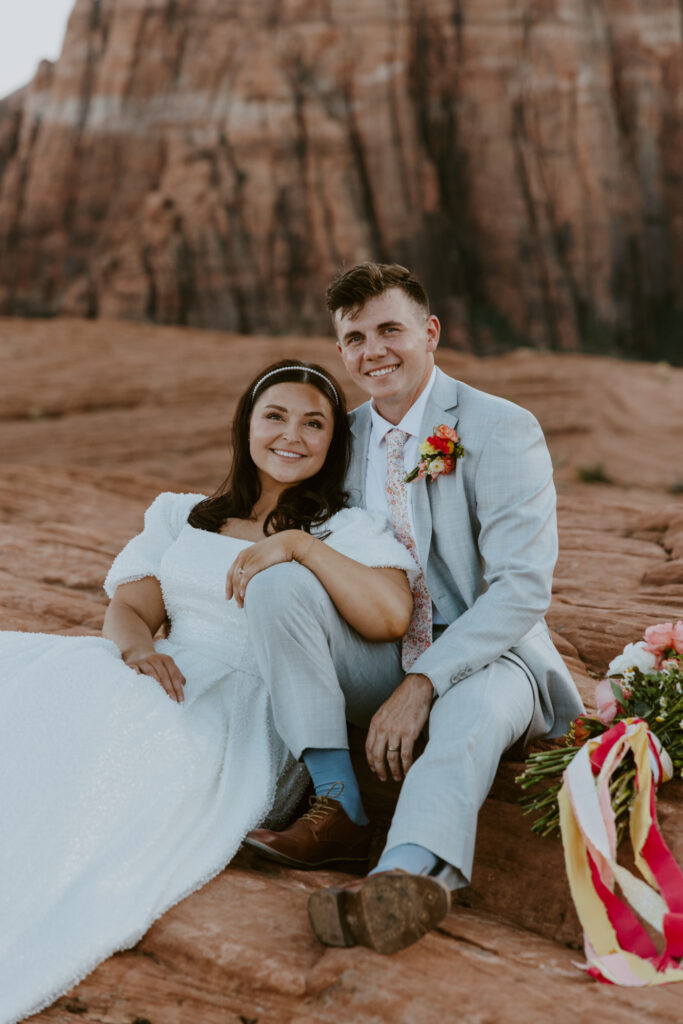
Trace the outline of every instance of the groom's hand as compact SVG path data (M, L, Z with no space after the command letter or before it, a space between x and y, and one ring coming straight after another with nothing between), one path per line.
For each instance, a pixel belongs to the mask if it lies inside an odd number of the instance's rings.
M371 721L365 747L369 767L382 781L386 781L389 773L394 780L399 781L404 777L413 761L414 744L428 718L434 694L434 688L428 677L418 674L408 674L391 696L377 711Z

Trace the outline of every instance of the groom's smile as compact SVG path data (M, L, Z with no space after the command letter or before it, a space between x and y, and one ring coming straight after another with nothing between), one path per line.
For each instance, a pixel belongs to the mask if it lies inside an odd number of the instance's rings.
M385 376L393 372L399 368L399 364L397 362L396 364L378 369L368 371L367 375L372 378L376 378L381 376Z

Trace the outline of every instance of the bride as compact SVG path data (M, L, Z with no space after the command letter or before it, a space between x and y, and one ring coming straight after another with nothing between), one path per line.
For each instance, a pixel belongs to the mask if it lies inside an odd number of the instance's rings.
M0 748L4 772L0 801L0 1024L11 1024L53 1002L114 951L133 945L164 911L216 875L230 861L244 836L274 810L284 819L301 793L301 773L274 729L267 692L256 667L243 606L250 578L278 562L295 559L316 573L343 617L363 636L378 641L398 639L409 623L412 601L405 573L414 564L380 516L344 507L343 481L350 450L344 398L332 377L317 365L291 361L270 366L252 383L239 402L233 425L232 473L215 495L161 493L145 513L144 529L117 555L104 584L110 598L101 638L0 632ZM167 618L171 625L166 639L153 639Z

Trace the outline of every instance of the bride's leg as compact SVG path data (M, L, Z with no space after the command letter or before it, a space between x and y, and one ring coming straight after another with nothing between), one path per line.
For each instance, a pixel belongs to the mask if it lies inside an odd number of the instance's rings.
M247 588L245 604L252 646L259 669L270 690L275 721L279 733L297 759L306 748L348 748L346 720L366 728L372 716L398 685L402 677L398 644L372 642L364 639L341 618L325 589L308 569L294 562L276 565L255 576Z

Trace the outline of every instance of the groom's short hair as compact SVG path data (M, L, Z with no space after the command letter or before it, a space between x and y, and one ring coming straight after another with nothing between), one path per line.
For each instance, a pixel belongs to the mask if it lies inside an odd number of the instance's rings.
M430 310L429 299L423 286L408 269L396 263L388 264L372 262L364 262L338 275L329 285L326 293L328 309L334 321L335 313L339 310L345 315L355 308L361 309L369 299L380 295L392 288L399 288L415 302L428 317Z

